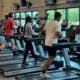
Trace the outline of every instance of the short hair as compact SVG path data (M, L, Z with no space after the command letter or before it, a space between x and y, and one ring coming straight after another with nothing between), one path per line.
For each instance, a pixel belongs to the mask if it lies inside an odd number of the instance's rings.
M8 15L5 15L5 19L8 19Z
M61 13L59 12L55 12L54 17L55 18L61 17Z
M27 22L31 22L32 20L33 19L29 16L27 16L25 20Z
M13 17L13 13L11 11L8 15L8 17L12 18Z

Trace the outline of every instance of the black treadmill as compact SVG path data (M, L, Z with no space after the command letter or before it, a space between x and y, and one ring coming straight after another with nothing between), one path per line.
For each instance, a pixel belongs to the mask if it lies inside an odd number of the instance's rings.
M0 51L0 56L12 56L13 55L12 51L8 49L5 49Z
M19 76L14 78L17 80L80 80L80 77L79 76L75 74L75 71L74 73L71 71L65 71L67 72L63 71L58 71L60 70L56 71L51 70L51 71L46 72L52 77L47 79L46 78L44 79L40 77L39 73L32 74L28 75L28 74Z
M80 80L80 76L77 74L78 72L76 69L71 67L70 61L68 53L69 47L74 46L80 46L80 43L75 42L77 43L64 42L66 43L62 43L54 44L52 45L58 48L56 49L63 49L64 53L63 52L65 62L66 64L65 68L61 70L55 71L50 70L52 71L48 73L51 75L51 79L50 78L45 80L49 80ZM34 73L31 75L32 74L28 75L27 74L25 75L16 77L16 80L42 80L42 79L39 75L39 73L35 74L37 73ZM31 41L39 41L37 40L41 37L37 38L31 39ZM27 40L30 41L30 39ZM43 41L43 38L42 39ZM41 40L41 39L40 38L40 40Z
M0 66L4 65L4 66L8 64L12 64L21 63L23 58L23 56L22 55L12 56L14 55L10 55L8 56L0 56Z
M36 64L34 63L34 59L33 61L29 61L29 64L24 65L20 64L16 64L8 65L4 66L6 65L0 67L1 72L2 70L3 75L8 77L9 76L16 76L22 74L20 75L25 74L27 74L39 72L41 71L41 65L43 61L38 61L38 63ZM52 64L49 69L49 70L53 69L51 70L55 69L58 69L58 67L57 67L53 64ZM63 64L61 61L62 64L60 65L59 66L59 67L63 67Z

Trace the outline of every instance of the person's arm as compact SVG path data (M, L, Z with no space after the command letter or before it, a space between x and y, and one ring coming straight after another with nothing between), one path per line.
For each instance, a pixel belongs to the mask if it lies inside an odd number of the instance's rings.
M58 31L57 30L55 35L58 37L61 37L62 36L61 32Z
M36 35L36 36L40 34L33 31L35 30L32 29L32 25L28 25L30 26L28 27L29 29L29 33L30 31L32 35Z
M5 23L3 23L2 27L0 29L0 33L2 33L5 29Z
M43 24L40 29L40 33L44 35L45 35L46 29L45 24Z
M61 25L57 24L56 25L56 31L55 35L58 37L61 37L62 36L61 31Z

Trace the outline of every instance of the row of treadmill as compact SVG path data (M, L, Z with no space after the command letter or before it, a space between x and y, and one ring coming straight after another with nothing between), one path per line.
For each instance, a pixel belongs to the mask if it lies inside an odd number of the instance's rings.
M35 64L34 60L31 54L30 54L26 60L26 64L23 66L22 64L23 58L25 47L25 43L21 36L19 35L14 35L13 38L14 39L16 44L17 54L16 56L13 56L13 54L10 48L8 46L7 48L0 51L0 69L2 74L6 77L11 77L11 76L15 77L16 80L42 80L42 79L39 74L41 70L41 66L45 61L48 57L48 53L46 49L45 48L43 43L45 38L43 37L45 36L41 36L28 39L27 40L32 42L32 44L34 52L38 58L37 64ZM53 61L47 72L51 75L51 78L45 80L80 80L80 73L79 75L80 71L80 43L78 42L72 41L74 42L64 42L64 40L66 39L62 38L62 42L57 44L53 44L53 46L57 47L57 55L54 62ZM3 43L5 37L1 33L0 38L0 42Z

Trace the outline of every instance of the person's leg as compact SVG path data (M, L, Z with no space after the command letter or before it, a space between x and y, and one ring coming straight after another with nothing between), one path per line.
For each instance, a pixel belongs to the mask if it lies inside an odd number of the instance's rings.
M48 68L54 59L54 58L56 55L56 49L51 47L47 47L48 53L49 55L45 63L43 63L45 64L40 67L42 68L40 76L42 76L44 78L49 78L50 76L46 74L45 74Z
M31 52L32 55L35 61L35 65L37 62L37 58L33 50L32 43L30 42L29 44Z
M11 48L13 52L13 56L17 55L16 54L16 51L15 42L13 38L11 37L10 36L10 41L9 41L11 45Z
M28 53L29 49L29 45L26 41L26 44L25 49L24 56L22 64L25 64L26 60L27 57L29 52Z
M14 52L16 50L15 43L14 39L11 39L10 43L11 41L11 47Z
M48 57L45 63L44 64L43 66L42 64L42 72L45 73L52 62L53 60L53 56L48 56Z
M0 49L4 49L6 47L7 43L7 41L5 39L3 43L0 47Z

